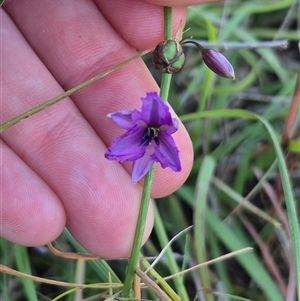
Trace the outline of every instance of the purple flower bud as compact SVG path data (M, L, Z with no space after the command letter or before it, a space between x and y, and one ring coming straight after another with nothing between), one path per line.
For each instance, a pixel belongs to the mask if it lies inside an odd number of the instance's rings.
M220 76L225 78L234 79L235 79L234 69L230 63L226 58L226 57L219 52L212 49L204 49L202 52L203 60L208 67L210 69L215 73Z

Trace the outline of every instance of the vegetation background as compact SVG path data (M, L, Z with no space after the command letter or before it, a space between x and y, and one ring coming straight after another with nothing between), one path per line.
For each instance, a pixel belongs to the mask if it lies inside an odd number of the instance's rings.
M236 79L232 81L217 77L203 64L200 52L194 46L184 46L187 59L182 71L173 76L169 101L188 129L194 145L195 161L191 175L181 189L163 200L156 202L156 216L153 234L141 251L150 263L168 245L155 267L160 276L176 275L180 271L217 258L225 254L249 247L254 249L221 259L179 275L168 282L174 291L184 300L212 300L297 301L295 269L300 270L293 261L288 218L283 191L285 183L292 186L294 199L298 204L300 199L300 127L299 112L300 92L293 97L296 85L300 86L299 74L300 2L296 0L231 0L221 4L209 4L189 8L186 35L203 42L204 46L220 50L235 67ZM101 261L69 260L52 254L47 247L25 248L12 244L2 239L0 243L0 256L2 264L25 273L57 281L88 284L119 283L123 280L126 269L126 260L105 262ZM6 301L29 300L102 300L110 294L116 293L119 289L101 290L89 287L80 290L30 280L19 276L1 273L0 300ZM283 152L289 175L283 181L279 174L274 144L283 141ZM66 251L82 251L66 230L58 240L59 249ZM142 290L142 299L158 300L151 289ZM291 118L290 107L297 117L291 125L287 125ZM260 117L270 125L275 137L267 130ZM150 56L146 56L145 61L152 71ZM160 81L160 75L153 70L153 75Z

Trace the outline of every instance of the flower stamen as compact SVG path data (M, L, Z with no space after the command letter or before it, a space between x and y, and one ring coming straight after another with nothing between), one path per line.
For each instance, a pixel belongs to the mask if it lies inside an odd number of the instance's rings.
M153 140L158 147L159 145L159 141L158 137L160 132L160 129L159 128L151 127L147 127L144 131L141 142L140 143L141 146L146 146L150 145Z

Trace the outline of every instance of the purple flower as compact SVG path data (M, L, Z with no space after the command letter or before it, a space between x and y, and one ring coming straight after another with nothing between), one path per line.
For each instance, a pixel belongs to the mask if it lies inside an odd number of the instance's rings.
M137 183L149 170L155 161L160 163L163 168L168 167L177 172L181 171L181 166L178 153L179 152L171 135L177 131L178 123L176 119L172 118L168 107L157 94L156 92L150 92L145 98L141 98L142 104L141 111L134 110L132 111L119 111L108 115L116 124L127 131L118 138L115 139L105 154L105 157L110 160L115 160L119 162L129 161L133 161L132 179L133 183Z
M225 56L223 55L219 52L212 49L203 49L202 52L203 59L206 65L215 73L220 76L225 78L234 79L235 77L234 70L232 66Z

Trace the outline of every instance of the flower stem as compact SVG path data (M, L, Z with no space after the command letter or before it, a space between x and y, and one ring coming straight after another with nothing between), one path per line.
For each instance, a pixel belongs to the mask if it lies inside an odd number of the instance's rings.
M153 165L147 174L145 178L142 196L139 214L138 217L135 235L131 254L128 265L123 288L121 293L121 297L128 298L129 296L133 281L135 272L139 258L140 250L142 242L149 205L155 167L155 163ZM172 39L172 9L168 7L164 7L164 24L165 39ZM167 101L169 91L171 79L171 74L163 74L162 78L160 96L166 103Z
M150 201L150 196L152 185L154 172L155 168L155 163L153 165L147 174L145 178L140 209L138 217L136 230L134 239L133 244L132 252L130 258L127 270L123 288L122 290L121 297L125 298L129 297L130 290L133 282L135 270L138 262L143 235L147 216L148 209Z
M160 96L162 100L166 103L168 103L167 102L169 91L172 75L173 74L169 74L163 73L165 74L162 74L161 88L160 92Z
M165 40L171 40L172 38L172 8L170 7L164 7L164 36Z
M164 7L164 36L165 40L172 40L172 8L168 7ZM170 86L172 75L172 74L163 73L162 76L160 95L160 97L165 101L163 102L167 102Z

